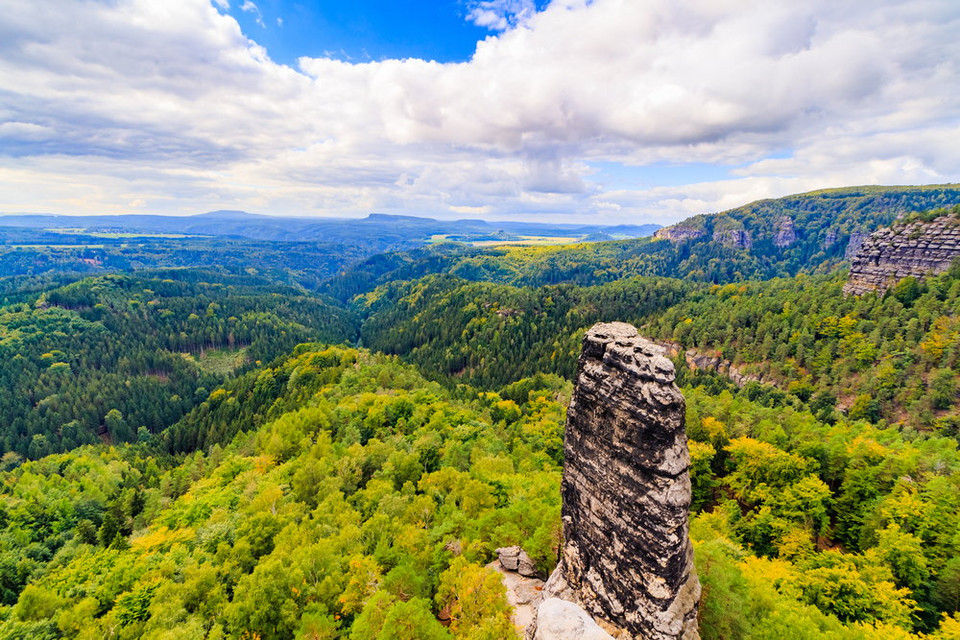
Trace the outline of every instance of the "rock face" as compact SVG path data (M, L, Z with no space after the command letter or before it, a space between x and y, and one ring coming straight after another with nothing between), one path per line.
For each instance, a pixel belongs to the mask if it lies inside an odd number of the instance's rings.
M696 620L700 591L688 535L688 517L691 498L688 448L684 429L685 401L674 383L675 371L663 348L640 337L634 327L625 323L596 324L585 336L566 427L562 517L564 539L560 563L545 586L545 598L556 597L578 604L615 637L651 640L699 639Z
M821 244L822 248L826 249L832 246L837 242L838 236L838 232L836 228L831 228L827 231L826 235Z
M864 241L869 235L865 232L858 231L851 234L844 252L844 259L851 260L856 256Z
M743 371L741 367L735 365L729 360L724 359L718 356L701 353L693 348L684 352L685 361L689 369L696 371L701 370L714 372L727 377L740 388L744 387L750 382L766 383L762 375L747 373Z
M879 230L865 239L853 257L848 281L843 289L846 294L859 295L871 291L883 291L905 277L918 277L945 272L954 260L960 257L960 214L942 215L930 222L916 222Z
M726 247L738 249L748 249L752 248L752 239L749 231L742 229L726 229L714 231L712 239Z
M793 221L791 218L785 216L777 219L776 224L776 230L774 238L774 245L780 248L788 247L798 240Z
M705 231L701 229L679 225L658 229L653 235L655 239L662 240L667 240L673 242L680 242L686 240L698 239L705 235Z

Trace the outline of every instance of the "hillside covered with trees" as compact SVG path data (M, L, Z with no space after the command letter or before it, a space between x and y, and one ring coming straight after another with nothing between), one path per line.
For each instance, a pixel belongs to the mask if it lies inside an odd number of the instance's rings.
M34 295L33 300L0 306L0 414L4 418L0 436L6 458L37 457L105 439L116 444L159 432L178 420L235 370L270 361L302 342L320 339L334 344L351 340L357 327L351 312L255 277L233 278L201 271L169 270L135 275L111 275L85 279Z
M233 390L215 394L193 413L210 416L216 403L248 402L261 419L201 451L170 457L157 452L154 440L117 447L90 446L21 465L2 475L0 557L3 606L0 637L61 638L138 637L385 638L507 638L512 632L500 577L484 568L498 546L521 544L545 573L554 566L559 538L559 487L564 407L570 384L551 376L522 379L495 392L446 389L390 358L348 349L303 346L293 357L260 373L259 385L272 384L277 393L242 397ZM765 407L744 397L687 387L688 423L693 461L697 565L706 591L700 622L704 638L751 637L913 638L916 632L940 629L929 638L952 638L960 579L955 531L960 527L960 463L954 438L928 437L913 441L860 420L828 423L803 410Z
M673 277L696 282L723 283L828 272L844 260L852 241L857 244L864 236L893 222L897 216L960 204L960 185L934 185L925 187L861 187L826 190L758 202L720 213L692 217L657 233L658 237L620 241L540 247L512 247L481 249L458 246L440 246L375 256L344 270L323 287L323 291L343 301L393 281L405 281L436 273L451 274L472 281L483 281L520 286L539 286L561 284L595 285L638 276Z
M583 332L596 321L629 321L671 350L686 401L693 495L692 537L704 591L699 622L705 640L779 638L956 640L960 631L960 262L941 275L903 280L883 293L844 296L840 253L817 257L807 251L832 224L896 217L892 207L949 196L949 189L814 193L743 208L743 229L770 226L786 211L810 211L803 228L820 230L768 254L758 234L750 248L723 246L724 237L488 249L445 243L411 252L379 255L335 276L319 261L309 287L299 280L307 270L281 268L285 244L270 248L278 269L243 268L241 245L224 244L228 265L214 270L196 268L217 260L214 244L194 268L124 268L91 277L57 270L0 281L0 417L0 638L466 639L498 640L514 634L500 576L486 567L498 546L521 545L545 576L557 562L565 413ZM686 252L686 266L717 264L720 276L666 277L657 270L681 264L672 252ZM311 260L304 244L290 254L291 265ZM715 262L717 245L733 262Z

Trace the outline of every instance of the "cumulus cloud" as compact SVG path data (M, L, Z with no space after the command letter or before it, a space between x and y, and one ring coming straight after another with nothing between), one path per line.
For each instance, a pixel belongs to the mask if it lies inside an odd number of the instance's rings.
M92 0L80 4L51 0L0 0L0 210L120 211L141 200L157 211L188 212L212 208L240 208L275 213L358 214L376 210L448 216L476 210L490 216L588 216L611 221L671 221L680 217L806 189L860 183L912 183L957 180L960 158L951 142L960 138L960 39L960 6L953 0L875 0L867 12L860 3L816 0L801 3L753 0L556 0L538 13L529 0L478 1L468 5L472 21L502 32L479 43L471 61L445 64L414 59L356 63L328 58L301 58L296 69L276 63L223 12L227 0ZM713 163L731 168L729 180L669 187L605 190L588 161L639 167L655 163Z

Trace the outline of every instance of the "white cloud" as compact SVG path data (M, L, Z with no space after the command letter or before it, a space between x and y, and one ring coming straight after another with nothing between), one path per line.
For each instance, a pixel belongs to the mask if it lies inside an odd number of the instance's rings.
M33 142L52 138L54 134L54 130L49 127L33 123L25 122L9 121L0 124L0 139L4 139L9 142L16 141L28 141Z
M258 6L250 0L244 0L240 8L243 12L256 14L256 23L262 27L266 28L266 24L264 23L262 14Z
M530 20L536 12L536 7L533 0L472 0L468 5L467 19L477 25L495 31L502 31L524 24Z
M684 215L735 206L750 199L842 184L958 181L960 161L953 142L960 138L960 6L953 0L875 0L867 9L859 2L748 0L559 0L537 14L529 1L475 2L470 9L494 12L488 27L506 30L481 42L469 63L443 64L413 59L361 63L304 57L296 70L276 63L242 32L234 19L217 11L227 0L119 0L64 3L54 0L0 0L0 210L122 211L142 199L151 211L184 213L212 208L243 208L267 213L357 214L378 211L451 216L476 209L492 216L589 216L610 221L672 221ZM636 164L701 162L740 167L727 180L665 188L603 190L587 161Z

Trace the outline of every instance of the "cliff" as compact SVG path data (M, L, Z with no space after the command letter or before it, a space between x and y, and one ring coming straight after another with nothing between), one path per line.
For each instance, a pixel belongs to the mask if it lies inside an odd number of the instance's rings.
M652 236L658 240L665 240L673 242L679 242L696 239L703 237L706 233L703 229L684 225L682 223L669 227L665 227L657 230Z
M906 277L918 277L945 272L956 258L960 258L960 213L955 209L930 221L920 220L882 229L865 238L853 256L849 278L844 290L845 294L859 295L872 291L883 291Z
M786 216L782 216L776 220L775 227L774 245L779 248L788 247L797 241L797 236L794 224L792 219ZM834 233L834 239L829 242L830 245L835 239L835 231Z
M700 591L688 535L688 517L691 498L688 449L684 428L685 406L683 396L674 383L674 368L661 347L640 337L634 327L625 323L596 324L585 336L566 427L562 517L564 538L560 563L549 579L544 592L546 611L559 607L546 605L553 597L576 604L615 637L651 640L698 640L696 620ZM543 629L549 621L541 620L537 625Z

